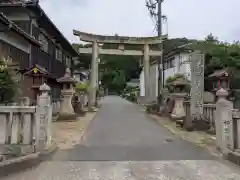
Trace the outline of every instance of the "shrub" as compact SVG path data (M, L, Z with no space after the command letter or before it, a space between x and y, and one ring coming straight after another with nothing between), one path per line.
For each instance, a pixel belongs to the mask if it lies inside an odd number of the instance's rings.
M12 101L15 95L15 89L17 88L17 84L15 82L12 78L9 72L7 67L6 67L2 61L0 61L0 63L1 67L5 67L0 69L0 102L7 102Z
M75 86L75 90L78 94L85 93L88 91L89 86L89 82L78 82L80 83L76 83Z
M174 92L174 88L172 84L170 84L177 80L181 78L183 79L187 79L186 78L184 74L176 74L173 76L171 76L167 78L165 87L168 89L168 92L172 93ZM190 90L190 86L188 85L186 85L186 87L184 91L187 92L191 91Z

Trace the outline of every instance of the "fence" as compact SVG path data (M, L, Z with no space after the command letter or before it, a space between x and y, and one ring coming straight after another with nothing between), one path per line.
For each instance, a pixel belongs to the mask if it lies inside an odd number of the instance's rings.
M29 106L30 102L28 98L24 98L20 105L8 106L0 106L0 155L13 155L15 156L27 154L35 152L39 152L43 150L47 146L51 143L51 133L52 109L48 92L51 89L44 83L40 88L42 93L38 98L36 106Z
M233 114L232 113L233 125L233 138L234 136L233 143L233 148L238 151L240 152L240 114L239 110L236 109L232 110Z
M209 122L210 126L209 132L215 134L216 131L215 126L215 117L216 105L214 104L204 104L203 110L203 114L206 120ZM184 107L186 115L186 118L190 118L191 114L190 109L190 101L185 101L184 103Z
M26 150L26 146L25 147L25 151L29 151L34 151L34 145L36 144L35 140L37 139L37 126L38 122L37 121L39 120L36 113L36 107L34 106L0 106L0 112L1 128L0 137L1 135L0 144L4 145L0 151L4 154L12 153L14 152L9 152L8 147L5 145L10 145L10 144L14 145L18 144L25 145L29 145Z

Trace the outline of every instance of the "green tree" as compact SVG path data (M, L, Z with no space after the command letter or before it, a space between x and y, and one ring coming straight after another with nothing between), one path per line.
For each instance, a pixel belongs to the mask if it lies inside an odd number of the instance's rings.
M16 83L15 83L10 74L7 67L5 67L0 69L0 101L1 103L6 102L11 102L15 94ZM2 67L6 65L1 61L0 60L0 66Z
M206 42L214 43L218 43L219 42L217 37L214 37L212 33L211 33L208 35L207 36L205 39Z

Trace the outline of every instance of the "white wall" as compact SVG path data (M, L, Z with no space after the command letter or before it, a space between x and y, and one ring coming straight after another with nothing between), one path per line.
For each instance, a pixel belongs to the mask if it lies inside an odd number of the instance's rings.
M74 74L73 76L76 81L79 82L80 82L80 74Z
M144 71L143 68L140 74L140 96L145 96L145 90L144 81L145 83L144 78Z
M165 82L167 78L171 76L174 76L176 74L185 74L188 79L190 80L191 76L191 71L189 59L190 58L189 53L181 53L179 54L174 56L174 67L167 69L163 72L166 73L163 75L165 76L164 79Z
M157 64L153 64L155 65L150 66L150 76L149 74L150 79L149 83L150 89L150 95L152 100L154 100L156 96L157 98L158 92L158 68ZM145 96L145 88L144 81L145 83L144 76L144 70L143 68L140 74L140 96Z
M174 56L173 67L164 70L164 82L166 82L167 78L176 74L185 74L188 79L190 80L191 78L191 71L189 59L189 53L181 53L179 54ZM151 100L154 99L153 95L154 96L155 95L155 100L158 94L158 68L157 64L155 64L150 67L150 76L151 80L150 81L150 95ZM145 96L144 74L144 69L143 68L140 74L140 96ZM153 90L154 88L155 90L155 91Z

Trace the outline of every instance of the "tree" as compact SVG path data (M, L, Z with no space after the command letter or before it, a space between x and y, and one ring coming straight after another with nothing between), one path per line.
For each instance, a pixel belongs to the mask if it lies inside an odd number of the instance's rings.
M218 43L218 38L213 36L213 34L211 33L208 35L207 36L205 39L206 42L214 43Z
M5 65L3 61L0 61L0 63L1 67L5 67L0 69L0 101L1 103L13 101L12 100L15 94L16 84L12 78L9 72L7 67Z

